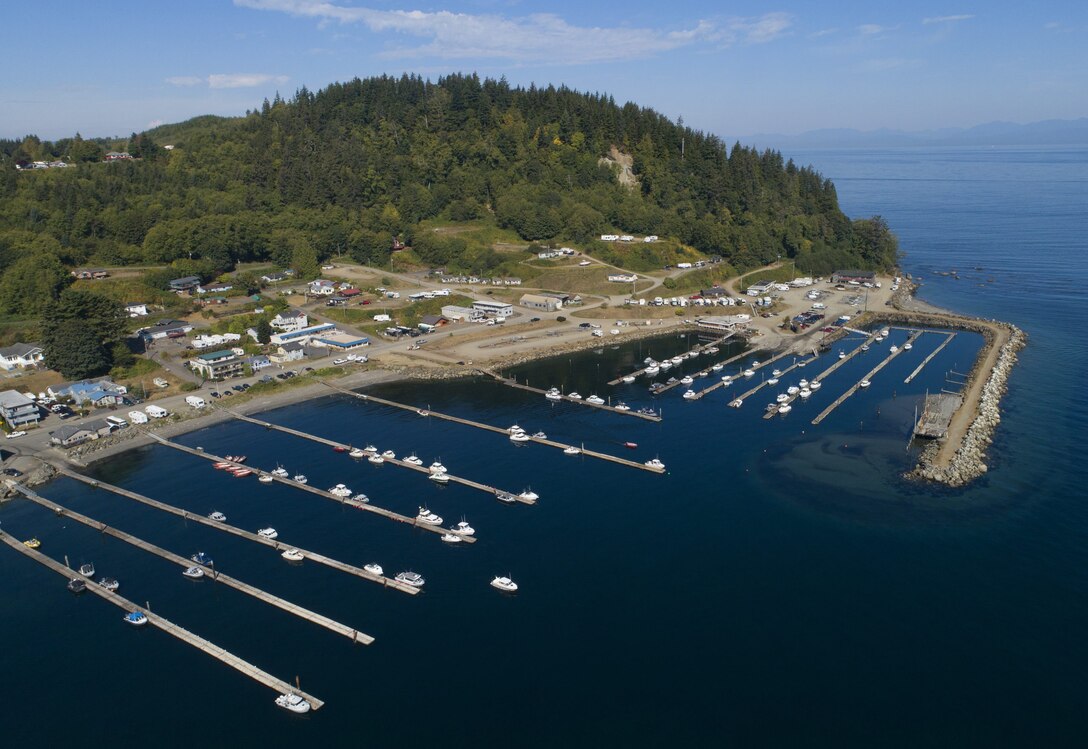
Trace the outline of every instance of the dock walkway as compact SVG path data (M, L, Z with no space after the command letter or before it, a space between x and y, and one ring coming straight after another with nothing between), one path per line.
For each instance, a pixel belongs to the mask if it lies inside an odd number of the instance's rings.
M817 425L846 400L861 388L861 382L869 380L905 350L900 347L895 352L890 352L888 356L879 363L856 383L813 419L811 423ZM907 341L912 343L921 335L922 331L914 331ZM837 361L837 364L841 364L845 359Z
M307 484L300 484L290 479L275 476L265 471L241 464L233 464L240 468L247 467L257 475L270 475L274 480L287 486L313 494L340 504L348 505L360 510L378 515L433 533L441 535L450 532L445 528L421 522L415 518L403 515L367 502L358 501L350 498L342 498ZM153 433L147 432L150 437L167 446L213 462L230 462L224 458L174 442ZM477 537L466 536L461 539L466 543L474 543ZM320 438L314 438L320 441L325 441Z
M956 334L955 332L950 332L942 343L920 363L918 367L904 380L904 384L909 383L918 375L919 375L926 365L942 351L952 340Z
M346 636L354 642L369 645L374 641L374 637L336 621L229 576L211 567L200 565L188 559L58 504L52 500L48 500L19 484L14 487L29 500L62 516L68 517L117 539L186 568L197 566L203 569L207 578L237 590L272 606L341 635Z
M382 585L389 588L412 595L417 594L419 589L385 576L373 574L364 569L282 541L267 538L226 523L214 520L159 501L143 495L86 476L64 466L51 464L59 473L92 486L180 517L188 521L193 521L221 532L232 534L269 547L279 552L289 549L295 549L303 553L307 561L311 561Z
M86 589L127 612L138 611L146 616L150 625L215 658L245 675L281 694L290 693L297 694L309 702L314 711L325 705L323 701L262 670L209 641L193 633L101 586L91 583ZM71 570L50 557L28 548L7 533L0 530L0 541L67 579L77 577Z
M735 335L735 332L731 332L725 336L707 343L698 345L686 353L696 352L700 353L705 350L723 344ZM626 375L622 375L608 382L608 386L614 386L623 382L624 377L630 376L637 377L645 373L646 368L644 367Z
M359 393L327 383L324 383L329 387L356 398L366 401L414 412L425 417L432 417L481 429L509 437L509 430L483 423L430 410L425 410L372 395ZM654 473L664 473L663 469L657 469L642 463L564 443L549 439L529 436L531 442L565 450L574 446L580 450L580 454L633 468L644 470ZM411 466L426 473L426 468Z
M589 403L586 399L572 399L565 395L560 395L559 400L570 403L612 412L621 415L634 417L659 423L663 418L659 415L643 413L636 410L622 410L608 404ZM497 381L510 387L536 393L540 395L546 395L548 391L517 382L513 379L504 377L497 373L487 370L482 370Z
M783 358L791 354L791 349L788 348L778 353L773 355L769 359L759 362L750 369L754 370L758 370ZM731 404L739 402L741 403L764 386L766 384L765 380L731 401ZM719 388L724 386L724 381L720 379L718 381L702 391L696 393L695 400L699 399ZM794 364L790 369L798 365ZM734 377L733 382L738 381ZM759 354L754 352L753 355Z

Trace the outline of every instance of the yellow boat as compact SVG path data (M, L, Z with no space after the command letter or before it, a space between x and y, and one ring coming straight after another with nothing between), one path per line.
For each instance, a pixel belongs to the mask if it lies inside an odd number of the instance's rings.
M42 543L36 538L32 538L24 542L24 545L31 549L38 549Z

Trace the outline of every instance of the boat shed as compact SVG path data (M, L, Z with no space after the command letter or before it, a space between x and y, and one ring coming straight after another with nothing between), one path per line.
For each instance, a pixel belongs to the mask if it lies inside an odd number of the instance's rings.
M535 294L527 294L522 295L519 305L531 309L549 312L557 311L562 308L563 302L555 297Z
M311 343L317 346L322 346L339 351L348 351L369 345L369 338L352 335L337 330L311 337Z
M478 300L473 302L473 309L477 310L486 314L492 315L503 318L513 315L513 305L509 303L487 300Z
M848 283L852 282L863 283L872 283L875 279L875 273L872 271L868 271L853 269L847 269L843 270L837 270L831 275L831 283Z

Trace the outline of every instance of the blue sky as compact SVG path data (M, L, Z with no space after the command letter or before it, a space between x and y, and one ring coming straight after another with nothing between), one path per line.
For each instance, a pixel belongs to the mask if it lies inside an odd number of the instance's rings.
M0 47L0 137L18 137L31 132L50 140L80 132L86 136L122 135L201 114L239 115L279 92L288 97L301 85L317 90L331 82L386 73L414 72L433 78L448 72L474 72L520 84L564 84L580 90L600 91L653 108L692 127L732 138L757 133L794 133L817 128L898 129L913 130L966 126L997 120L1020 122L1088 116L1088 2L954 0L798 2L644 2L604 3L571 1L459 0L420 3L395 0L111 0L39 0L6 7L4 40Z

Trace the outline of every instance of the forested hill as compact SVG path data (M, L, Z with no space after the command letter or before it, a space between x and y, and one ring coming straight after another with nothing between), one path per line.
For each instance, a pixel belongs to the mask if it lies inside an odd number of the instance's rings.
M338 252L375 264L387 260L393 235L407 241L421 262L486 273L509 260L502 252L467 245L455 236L419 230L420 222L493 222L527 240L567 242L604 256L612 251L596 239L603 233L655 234L662 238L661 250L685 246L707 255L719 255L740 270L790 256L802 270L823 274L835 266L889 267L896 261L896 241L880 218L850 221L839 209L834 186L811 169L784 161L780 153L733 146L634 104L617 105L610 96L550 87L524 89L470 75L454 75L431 82L415 76L358 79L314 92L302 89L289 101L277 99L240 118L201 117L120 140L0 141L0 264L7 272L22 259L53 266L165 263L210 277L242 261L265 260L309 270L322 258ZM16 171L29 161L59 159L76 167ZM633 261L650 266L660 260L651 246L639 248ZM106 150L128 150L136 159L101 163ZM614 159L631 163L626 181Z

